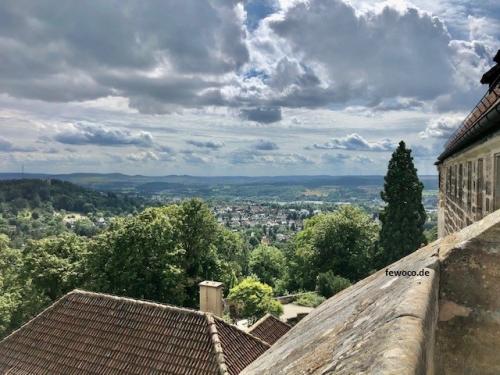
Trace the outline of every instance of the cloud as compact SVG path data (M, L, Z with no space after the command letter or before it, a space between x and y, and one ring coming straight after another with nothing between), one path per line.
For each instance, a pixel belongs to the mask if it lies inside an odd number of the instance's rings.
M258 150L242 149L236 149L224 156L224 159L230 163L235 165L246 164L273 165L305 165L314 164L313 160L303 155L295 153L281 153L265 154Z
M243 164L247 164L256 163L258 162L258 158L255 152L255 151L250 150L246 149L238 149L232 151L226 155L225 154L224 159L228 161L231 164L236 164L234 165Z
M353 133L344 137L334 138L331 139L327 142L320 144L314 144L312 148L321 149L340 149L345 150L368 151L393 151L397 145L388 139L383 139L379 141L374 142L370 142L365 139L357 133Z
M257 150L266 151L278 150L279 148L279 146L275 143L271 141L267 140L259 139L253 146L253 148Z
M220 141L214 141L208 140L210 141L204 141L188 140L185 142L196 147L200 148L204 148L208 149L217 150L223 147L224 143Z
M359 163L364 164L374 163L374 160L364 155L350 155L343 153L332 154L328 153L321 154L321 161L326 164L343 164L349 162Z
M455 130L460 126L463 121L465 117L463 114L451 114L431 119L427 124L427 126L425 130L419 133L420 137L425 139L428 138L437 138L448 139Z
M208 1L188 0L180 2L154 0L145 4L131 0L123 0L118 8L108 1L93 4L83 1L69 7L59 7L57 0L47 0L30 6L23 2L0 4L0 47L4 56L0 70L0 90L12 97L54 102L93 101L106 98L122 98L128 106L146 114L181 113L184 109L224 107L248 121L269 124L282 120L282 108L340 108L344 106L372 107L374 111L414 110L427 101L436 101L433 108L440 112L463 106L480 91L478 81L498 43L497 21L492 17L469 15L460 25L461 40L451 34L443 19L399 2L389 2L370 7L364 1L326 0L291 1L279 0ZM447 9L446 16L455 11Z
M258 107L256 108L245 108L240 110L240 117L246 120L267 124L279 121L281 121L282 117L281 110L279 107Z
M258 26L260 21L271 14L275 12L279 8L279 4L278 0L244 0L244 9L246 13L245 24L249 30L255 30Z
M67 130L59 133L54 136L54 140L60 143L74 145L88 145L113 146L122 146L131 145L148 148L154 146L153 136L148 132L142 131L134 134L129 131L116 128L106 128L102 126L81 124L74 124L72 130Z
M303 56L301 63L306 66L320 66L324 73L322 77L326 85L345 91L347 97L382 98L399 96L420 99L431 99L442 93L447 92L452 86L451 76L453 72L452 51L449 46L450 37L443 23L437 18L410 7L403 12L387 6L380 12L358 13L352 6L340 0L312 0L306 3L300 2L286 12L283 18L269 21L271 29L279 36L287 41L296 55Z
M183 159L186 163L193 164L206 164L210 163L211 159L205 156L192 152L184 152Z
M176 161L175 157L167 153L157 153L150 151L141 151L143 152L133 153L126 156L126 159L133 162L140 162L161 161Z
M0 47L5 57L0 70L0 88L11 96L49 101L77 101L95 99L111 95L120 95L131 99L131 105L143 110L149 100L192 106L218 100L203 90L219 87L218 81L228 74L233 74L249 60L249 52L246 46L242 15L236 2L185 0L181 2L154 0L145 4L131 0L121 1L119 7L113 2L105 1L94 4L87 2L77 2L67 7L60 7L57 0L49 0L31 5L21 2L14 4L0 4ZM212 76L208 83L204 77Z
M32 152L39 151L35 148L31 147L16 146L11 142L7 139L3 137L0 137L0 152L7 152L11 153L18 152Z

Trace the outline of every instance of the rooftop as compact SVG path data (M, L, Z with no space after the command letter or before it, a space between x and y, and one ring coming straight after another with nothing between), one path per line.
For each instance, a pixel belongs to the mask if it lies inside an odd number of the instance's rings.
M269 313L262 318L258 321L250 328L249 333L257 337L266 342L270 345L272 345L277 341L293 327L283 322Z
M457 152L465 148L486 135L491 132L499 129L500 125L500 49L494 58L494 60L497 64L484 74L480 82L489 85L489 89L483 97L466 117L459 127L450 137L445 146L444 150L438 157L438 163Z
M236 375L269 348L268 344L210 314L194 310L79 290L75 290L62 298L26 324L0 342L0 374L143 374Z

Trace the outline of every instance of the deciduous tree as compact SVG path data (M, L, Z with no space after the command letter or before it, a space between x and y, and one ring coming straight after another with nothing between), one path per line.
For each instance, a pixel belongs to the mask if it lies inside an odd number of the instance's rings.
M273 289L268 285L263 283L252 277L247 277L234 287L230 291L228 298L232 308L233 318L250 318L248 319L256 320L268 313L278 316L282 314L283 308L279 302L273 299Z

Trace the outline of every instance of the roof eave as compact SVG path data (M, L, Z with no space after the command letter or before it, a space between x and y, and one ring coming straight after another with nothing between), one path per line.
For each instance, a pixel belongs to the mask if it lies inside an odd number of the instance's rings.
M434 165L440 165L444 160L467 147L472 144L476 141L482 136L494 129L495 125L500 124L500 102L497 102L491 109L480 118L475 126L471 127L467 136L461 141L449 149L447 149L439 155Z

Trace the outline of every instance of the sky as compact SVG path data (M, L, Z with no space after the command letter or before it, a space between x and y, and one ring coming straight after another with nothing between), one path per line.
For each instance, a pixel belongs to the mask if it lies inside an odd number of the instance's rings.
M416 0L412 1L342 0L101 0L97 1L15 0L0 2L0 172L30 172L34 173L109 172L150 175L186 174L195 175L360 175L385 174L390 155L401 139L411 147L419 174L436 174L434 163L448 137L487 90L478 80L493 65L492 58L500 46L500 2L492 0Z

